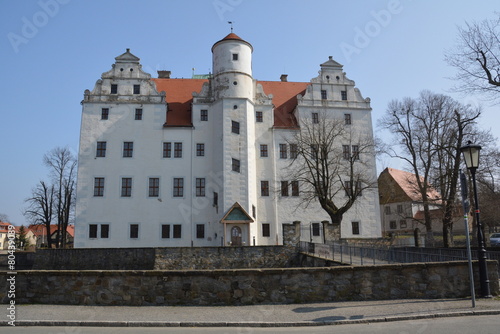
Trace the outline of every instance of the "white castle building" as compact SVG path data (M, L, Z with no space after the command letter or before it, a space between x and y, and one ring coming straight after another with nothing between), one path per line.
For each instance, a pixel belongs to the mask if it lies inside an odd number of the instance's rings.
M127 51L116 58L111 70L102 74L92 91L86 90L84 94L79 154L75 232L75 247L165 247L251 245L282 245L282 225L301 220L303 240L323 242L323 229L319 223L330 220L327 214L315 201L306 207L301 204L300 183L291 179L287 168L295 153L286 140L299 130L298 120L314 117L323 111L330 117L345 119L345 126L373 137L370 100L364 99L342 70L342 66L331 58L320 66L319 76L308 82L288 82L284 74L279 81L259 81L252 77L252 45L233 33L212 45L213 73L206 79L171 79L169 71L159 71L159 78L152 79L151 75L142 71L138 57ZM377 188L363 192L363 195L343 217L341 232L343 238L369 238L381 236L380 212ZM361 157L364 161L369 175L376 179L375 154L366 154Z

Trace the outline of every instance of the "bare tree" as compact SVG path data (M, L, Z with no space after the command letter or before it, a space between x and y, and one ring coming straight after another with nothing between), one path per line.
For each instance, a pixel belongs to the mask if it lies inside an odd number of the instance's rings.
M496 19L489 20L485 20L479 23L466 23L465 28L459 27L458 30L459 34L458 38L458 42L454 50L448 52L445 57L447 63L457 69L457 73L454 78L459 83L455 88L456 91L469 94L472 93L480 93L489 99L494 102L499 102L500 96L500 12L496 12Z
M24 211L24 215L32 224L45 226L47 234L47 245L49 249L53 246L50 237L54 203L55 191L53 185L48 185L43 181L40 182L32 191L31 197L27 198L24 202L29 206Z
M374 166L367 167L368 154L374 155L374 146L373 139L361 134L356 134L347 130L343 120L328 118L323 113L315 123L312 119L300 120L300 129L288 142L295 153L287 171L292 179L299 182L302 202L307 205L314 201L318 201L322 208L330 217L332 223L340 225L344 214L352 207L362 194L363 190L376 187L376 178L366 171Z
M64 248L66 245L66 239L67 227L70 221L74 206L77 160L68 148L56 147L45 155L43 159L44 164L50 168L50 174L54 185L55 191L54 212L57 218L58 232L56 236L56 246Z
M0 221L3 222L9 222L9 220L8 215L1 213L0 214Z

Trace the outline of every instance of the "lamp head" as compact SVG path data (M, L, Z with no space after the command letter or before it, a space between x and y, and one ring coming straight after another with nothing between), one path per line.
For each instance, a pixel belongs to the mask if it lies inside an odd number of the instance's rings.
M467 145L464 146L460 148L460 149L463 154L467 168L470 169L477 169L479 164L479 154L482 146L478 145L472 144L472 141L468 141Z

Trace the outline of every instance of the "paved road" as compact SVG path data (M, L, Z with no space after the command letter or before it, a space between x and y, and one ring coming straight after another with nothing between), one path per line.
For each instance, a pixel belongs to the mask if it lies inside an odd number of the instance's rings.
M157 334L161 333L172 334L185 334L189 333L200 334L262 334L279 333L338 334L366 334L370 333L381 334L446 334L450 333L471 334L494 334L500 332L500 318L497 314L490 316L460 317L433 318L429 319L375 323L359 324L349 324L328 326L306 327L257 328L245 327L235 327L229 328L225 327L197 328L133 328L85 327L18 327L12 328L0 327L0 334L116 334Z

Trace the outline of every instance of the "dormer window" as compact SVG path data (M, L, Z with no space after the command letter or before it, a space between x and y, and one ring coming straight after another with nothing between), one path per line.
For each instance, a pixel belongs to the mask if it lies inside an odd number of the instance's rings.
M111 92L109 93L113 94L117 94L118 89L118 85L116 84L111 84Z
M133 94L140 94L140 85L133 85Z
M233 61L237 61L238 59L238 54L237 53L233 53L232 55L232 59Z

